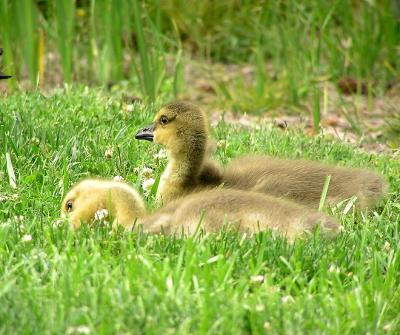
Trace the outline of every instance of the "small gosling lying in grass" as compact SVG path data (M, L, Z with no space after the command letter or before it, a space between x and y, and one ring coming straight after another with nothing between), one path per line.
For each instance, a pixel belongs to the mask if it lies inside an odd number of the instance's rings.
M255 233L261 230L271 229L291 240L313 230L319 226L322 234L331 237L337 236L340 226L334 218L289 201L272 197L254 192L226 189L219 189L197 192L171 202L151 215L146 212L142 199L136 191L125 183L118 182L90 179L82 181L73 187L63 200L61 210L62 215L69 218L74 229L80 228L81 222L92 223L97 212L106 209L110 210L114 219L114 224L119 224L128 229L133 227L135 222L142 226L144 232L151 233L164 233L170 235L183 233L187 235L193 234L200 226L205 232L217 232L224 227L236 229L241 232Z
M168 165L161 177L157 193L157 200L166 203L183 195L203 187L217 186L221 184L228 188L248 190L290 199L314 209L318 208L324 184L327 176L332 175L325 203L333 206L353 196L357 197L356 206L361 209L374 206L387 192L388 188L386 180L381 176L370 170L334 166L317 162L303 160L281 159L258 155L235 159L223 170L205 153L208 146L208 138L207 119L205 114L199 107L187 102L174 102L163 107L156 115L152 124L137 133L136 138L153 141L166 147L168 155Z
M82 222L92 222L95 218L97 212L104 209L111 212L111 216L114 218L113 227L117 224L127 227L132 226L132 219L138 216L143 217L147 212L144 202L138 193L128 185L122 182L104 180L90 179L85 179L77 184L68 192L63 201L61 207L61 215L64 217L68 216L70 222L73 229L79 228Z

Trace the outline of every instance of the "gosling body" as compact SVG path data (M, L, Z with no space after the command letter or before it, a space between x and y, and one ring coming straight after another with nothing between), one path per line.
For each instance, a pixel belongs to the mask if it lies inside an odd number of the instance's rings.
M168 154L168 165L161 177L157 193L157 199L166 203L181 196L203 188L215 187L222 184L228 188L248 190L280 197L284 197L315 209L318 208L324 184L327 176L331 175L326 204L333 206L355 195L357 208L361 209L375 206L379 200L386 195L388 188L386 180L381 176L370 170L341 167L311 161L282 159L263 156L248 156L232 160L224 170L205 152L208 145L208 138L207 119L205 113L195 105L185 102L176 102L165 106L156 114L152 125L139 131L135 138L142 139L149 139L166 147Z
M262 230L271 229L291 240L313 230L319 226L322 234L331 237L337 235L340 227L334 218L289 201L257 193L230 189L201 191L173 201L166 206L151 214L147 213L143 206L143 202L137 192L126 184L95 180L85 180L72 188L65 198L61 209L62 213L70 218L73 228L79 228L82 222L93 222L94 214L99 210L111 208L115 222L122 225L126 228L131 228L136 223L140 224L145 232L152 233L158 233L163 232L169 235L180 234L189 235L200 229L209 232L217 232L224 227L242 232L254 233ZM73 204L69 212L67 204Z
M387 193L388 187L384 178L371 170L335 166L311 161L273 158L265 156L247 156L233 160L224 170L224 180L227 187L254 191L290 199L304 205L314 208L318 208L326 177L331 175L325 203L330 206L334 206L345 200L356 197L355 202L358 208L372 208Z

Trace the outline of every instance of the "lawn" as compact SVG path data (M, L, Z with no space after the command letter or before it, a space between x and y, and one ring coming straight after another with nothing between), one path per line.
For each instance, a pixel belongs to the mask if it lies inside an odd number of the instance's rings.
M373 168L387 176L391 186L389 198L373 211L366 213L343 212L343 207L330 210L340 221L345 230L334 240L328 242L317 234L291 244L266 232L244 237L229 231L214 235L201 235L186 239L113 231L106 226L72 232L58 220L60 203L63 195L75 182L87 176L122 177L147 197L150 209L154 202L154 192L149 195L143 193L141 169L151 167L156 178L167 163L156 155L160 148L150 143L136 141L133 136L138 128L148 123L155 111L168 98L160 98L154 105L138 103L131 105L123 102L119 94L97 89L70 86L44 95L38 92L7 94L0 99L0 334L7 334L247 334L398 334L400 330L400 212L399 198L400 165L398 157L374 154L321 136L309 137L299 131L278 129L264 123L248 128L221 123L212 128L213 136L219 143L216 158L225 164L234 156L249 152L284 157L301 157L349 166ZM15 186L8 178L15 173Z

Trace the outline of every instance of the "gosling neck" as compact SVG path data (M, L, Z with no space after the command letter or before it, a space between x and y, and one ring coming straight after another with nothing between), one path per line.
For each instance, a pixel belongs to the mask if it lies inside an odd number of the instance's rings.
M204 158L205 154L206 144L206 139L197 137L192 137L191 139L177 150L171 151L167 149L168 157L168 165L166 171L169 178L173 179L177 179L184 184L191 184L196 181L200 173Z

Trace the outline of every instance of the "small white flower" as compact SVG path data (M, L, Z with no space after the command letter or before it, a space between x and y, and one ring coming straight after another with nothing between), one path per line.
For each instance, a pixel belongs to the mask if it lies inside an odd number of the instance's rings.
M263 326L266 331L271 330L271 326L270 322L266 321Z
M168 276L166 280L166 286L169 291L173 291L174 286L173 284L173 280L171 276Z
M148 167L143 167L142 171L141 172L142 177L147 178L151 177L153 173L153 169L152 169Z
M20 222L24 220L24 216L21 215L17 216L19 215L15 216L14 215L14 219L16 222Z
M116 176L113 178L113 182L114 181L120 182L124 180L125 179L121 176Z
M97 211L96 212L94 216L95 220L97 220L101 221L108 217L108 213L109 214L107 209L101 209Z
M126 111L129 112L133 112L134 108L134 105L133 104L130 104L126 105Z
M265 310L265 309L264 305L260 304L258 304L255 306L255 310L258 312L261 312Z
M109 146L106 150L104 154L104 157L107 159L111 159L113 156L113 147L111 146Z
M155 182L154 178L148 178L150 179L145 179L142 184L142 187L145 192L148 193L150 192Z
M340 271L339 267L333 264L331 264L328 270L330 273L337 272L335 273L340 273Z
M227 144L228 144L226 140L218 140L217 145L218 148L224 148L228 146Z
M258 275L256 276L251 276L250 278L251 282L256 283L263 283L265 279L266 278L262 275Z
M18 197L18 194L13 194L11 195L0 195L0 202L9 200L10 201L18 199L19 195Z
M284 303L293 302L294 300L292 296L288 295L289 296L285 296L281 298L282 303Z
M37 145L41 142L40 141L38 138L34 137L32 139L31 137L30 143L33 145Z
M61 218L59 219L58 219L53 222L53 226L55 227L59 227L63 225L67 220L65 218Z
M221 259L223 259L223 256L221 255L218 255L214 256L207 260L206 264L207 262L207 264L211 264L216 262Z
M77 334L81 334L86 335L91 334L91 330L90 327L84 325L80 325L80 326L73 327L69 327L66 332L66 334L70 335Z
M165 149L160 149L158 153L154 154L153 157L154 159L159 160L167 159L167 153Z
M345 49L349 49L352 45L352 41L351 37L347 37L349 38L342 39L341 42L343 48Z
M383 328L384 332L387 332L391 330L392 326L392 325L393 324L389 323L385 325L384 326Z
M390 251L391 247L390 243L387 241L385 241L383 248L384 250L389 251Z
M28 242L32 241L32 236L28 234L26 234L22 237L21 241L22 239L22 242Z

